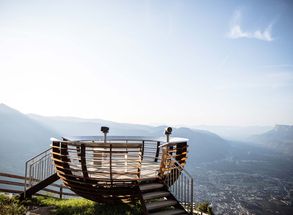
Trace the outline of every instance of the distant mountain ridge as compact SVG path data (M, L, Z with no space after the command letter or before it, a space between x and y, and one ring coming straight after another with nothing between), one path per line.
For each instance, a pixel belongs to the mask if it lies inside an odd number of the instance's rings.
M100 126L106 126L110 127L109 135L138 136L150 136L159 137L164 136L164 128L167 126L151 126L122 123L118 123L110 121L97 119L86 119L70 117L46 117L32 114L26 115L4 104L0 104L0 171L4 171L8 168L13 168L13 172L19 173L23 170L25 161L46 149L50 147L50 137L54 137L59 138L65 136L101 135ZM215 160L224 158L229 150L229 143L217 135L207 131L191 129L182 127L173 129L172 136L184 137L189 139L189 159L193 162L202 162Z
M59 134L52 129L41 124L22 113L4 104L0 104L0 165L1 171L8 169L13 169L17 173L21 172L24 166L24 161L39 153L48 148L50 143L49 138L53 136L58 136ZM21 161L22 167L17 163Z
M278 151L284 153L288 154L293 155L293 125L276 125L273 129L269 131L259 135L252 136L250 139L253 142L257 143L261 145Z
M222 126L202 125L198 125L196 126L192 126L192 128L196 129L200 129L207 130L211 132L215 133L226 139L239 141L243 141L252 136L255 135L261 134L270 130L274 127L272 126Z
M91 136L96 135L103 135L100 131L100 126L106 126L110 127L110 131L109 135L136 135L134 136L147 135L154 127L148 126L135 124L119 123L105 120L101 119L86 119L74 117L65 117L61 116L51 117L46 117L38 115L32 114L27 115L34 120L48 127L53 128L57 131L63 136L78 136L87 135Z
M33 119L44 125L55 129L63 135L61 136L66 136L101 135L100 128L102 126L107 126L110 128L109 135L128 136L146 136L159 137L164 136L164 129L168 126L157 126L157 127L135 124L121 123L117 123L110 121L95 119L84 119L68 117L45 117L34 115L30 115ZM219 159L225 156L229 146L228 142L223 139L217 135L208 131L182 127L180 128L173 128L172 136L184 137L189 139L190 150L194 151L198 154L192 158L197 162Z

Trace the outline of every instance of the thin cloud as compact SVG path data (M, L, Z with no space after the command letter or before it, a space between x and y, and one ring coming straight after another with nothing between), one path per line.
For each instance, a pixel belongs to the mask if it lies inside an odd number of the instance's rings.
M240 23L242 15L240 10L236 10L234 13L231 24L230 30L227 35L230 38L234 39L243 38L256 39L265 41L270 42L274 40L274 39L272 36L272 24L269 25L263 30L258 29L258 30L252 32L248 31L245 31L241 28Z

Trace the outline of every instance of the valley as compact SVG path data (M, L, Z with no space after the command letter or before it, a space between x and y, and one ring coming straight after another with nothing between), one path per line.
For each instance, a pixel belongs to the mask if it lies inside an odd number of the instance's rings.
M266 149L261 157L261 151L258 151L258 155L257 159L252 156L248 156L243 160L235 155L225 159L208 163L194 164L195 168L189 168L195 179L195 197L198 202L207 201L211 202L216 214L292 214L293 210L293 159L273 152L268 156ZM248 145L246 148L252 150ZM234 153L238 152L235 149Z
M195 202L209 201L217 214L293 214L293 158L291 153L283 153L271 147L265 147L264 143L258 144L227 140L222 138L216 134L205 130L193 129L182 127L174 128L172 136L184 137L189 139L189 156L186 169L193 175L195 182ZM50 147L50 137L60 138L64 136L85 135L101 135L99 128L103 125L109 126L111 135L153 136L158 137L163 136L163 131L166 126L149 126L119 123L96 119L84 119L69 117L46 117L34 115L26 115L5 105L0 105L0 171L23 175L25 161ZM288 139L287 133L291 134L292 127L280 126L267 134L281 141L283 135ZM277 132L281 130L281 135Z

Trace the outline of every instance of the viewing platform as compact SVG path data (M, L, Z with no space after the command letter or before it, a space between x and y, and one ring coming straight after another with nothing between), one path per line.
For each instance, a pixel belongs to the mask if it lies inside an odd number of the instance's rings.
M21 194L21 198L27 198L60 178L64 186L80 196L97 202L106 203L113 203L117 201L136 199L140 199L144 209L144 214L152 214L148 212L160 211L164 208L172 212L181 211L184 215L187 210L192 212L193 204L193 180L191 175L184 169L187 159L188 139L171 137L172 128L168 127L165 131L165 137L156 138L150 137L122 136L107 136L109 128L105 127L101 127L104 136L80 136L64 137L60 140L52 138L51 150L47 150L26 162L26 178L28 175L30 187L25 187L25 192ZM50 167L48 174L43 172Z
M170 138L168 143L162 138L138 137L126 137L110 136L105 139L101 136L81 136L79 137L64 137L62 141L56 140L52 140L52 157L59 177L63 180L64 184L80 195L90 199L96 200L100 193L99 191L93 195L93 190L97 190L101 189L111 191L113 195L118 188L124 188L128 189L142 181L152 180L166 175L171 173L171 168L172 158L176 161L182 166L185 166L187 155L187 139L181 138ZM87 192L90 186L91 192Z

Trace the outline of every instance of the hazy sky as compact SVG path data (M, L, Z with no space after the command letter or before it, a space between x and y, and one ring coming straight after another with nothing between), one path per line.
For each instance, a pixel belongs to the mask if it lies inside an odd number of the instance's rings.
M159 1L121 1L74 1L48 0L24 1L0 0L0 101L25 113L35 113L43 115L62 115L92 118L101 118L116 121L146 124L193 125L203 124L216 125L258 125L293 124L293 1L270 0L250 1Z

